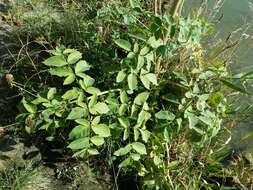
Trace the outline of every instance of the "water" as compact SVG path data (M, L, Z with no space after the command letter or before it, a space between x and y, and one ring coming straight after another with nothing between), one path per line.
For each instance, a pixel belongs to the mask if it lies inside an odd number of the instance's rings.
M219 23L216 24L216 28L219 34L219 38L223 39L223 40L227 38L230 33L240 28L245 28L247 24L253 24L252 20L253 16L253 5L250 9L249 2L253 3L253 0L226 0L224 4L221 8L219 12L217 17L222 17ZM242 72L248 72L249 70L253 70L253 53L252 49L253 45L253 39L246 39L243 40L236 53L231 64L232 69L234 74ZM187 12L193 7L200 5L201 0L187 0L185 5ZM209 6L208 4L208 9L213 9L213 3L218 0L208 0ZM253 33L253 26L249 26L249 30L245 32L252 37Z
M246 72L253 71L253 36L253 21L253 0L226 0L224 4L221 8L217 16L221 18L220 22L216 23L216 29L218 33L218 37L224 41L228 36L232 32L241 28L242 30L248 26L248 30L244 32L250 37L243 40L237 50L230 64L233 74L237 74L242 72ZM253 132L253 116L246 122L238 123L236 127L232 130L232 139L231 144L234 149L238 150L243 151L247 150L253 153L253 149L251 146L253 143L253 138L243 139L248 132ZM198 6L201 0L185 0L186 3L185 6L186 13L194 7ZM253 104L253 98L251 97L241 96L239 102L238 106L243 104ZM213 4L217 0L208 0L209 11ZM253 91L253 87L249 85L249 91ZM252 6L249 4L252 3Z

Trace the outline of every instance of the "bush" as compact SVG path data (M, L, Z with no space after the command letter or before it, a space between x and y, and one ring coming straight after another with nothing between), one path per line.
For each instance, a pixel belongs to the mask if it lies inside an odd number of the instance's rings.
M135 1L130 0L129 3L111 2L98 9L93 24L101 23L93 27L94 36L99 37L89 39L89 44L93 44L90 52L86 50L82 53L75 49L58 46L54 49L47 51L52 55L42 62L47 68L53 80L62 81L54 86L48 85L48 91L38 92L35 98L27 94L22 101L24 109L17 119L25 121L25 129L29 134L34 135L46 134L46 140L66 143L67 147L73 151L75 157L84 159L95 157L105 159L107 167L117 166L118 171L138 174L144 189L208 189L224 185L220 183L211 183L208 179L221 171L221 166L215 159L215 153L218 149L213 143L213 139L217 137L222 129L222 121L226 116L226 111L228 106L223 89L224 84L231 87L230 79L230 74L225 64L220 60L206 61L201 39L210 34L212 29L211 25L207 23L204 18L193 15L186 18L179 16L174 16L168 12L161 14L156 14Z

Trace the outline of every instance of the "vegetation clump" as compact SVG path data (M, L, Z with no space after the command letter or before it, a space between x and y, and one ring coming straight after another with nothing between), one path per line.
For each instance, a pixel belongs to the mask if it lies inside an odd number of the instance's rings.
M230 106L226 98L225 89L228 87L233 88L230 71L223 60L216 59L208 60L208 52L203 47L203 40L212 34L213 28L211 24L206 22L205 18L194 14L185 18L180 13L180 5L172 6L171 10L159 10L157 6L153 6L133 0L128 1L115 1L96 3L91 3L90 7L80 4L89 10L87 15L78 15L85 18L78 35L82 32L83 41L78 45L70 41L65 41L65 46L57 42L48 47L55 47L46 51L48 58L44 59L39 67L46 70L41 76L40 81L46 81L41 89L37 86L36 93L30 92L23 95L21 113L17 117L17 121L23 121L25 130L33 137L40 137L52 143L58 143L64 146L65 154L71 153L75 157L93 164L98 162L112 172L115 182L115 188L118 189L118 176L131 175L136 176L140 186L144 189L212 189L222 188L230 185L223 176L224 172L218 156L223 147L215 142L224 128L223 122L226 118ZM50 29L61 26L54 21L61 22L53 17L60 18L64 11L56 15L46 16L47 20L42 22L53 24ZM74 34L68 29L66 37ZM34 32L40 32L39 24ZM49 35L45 35L46 39L50 41ZM15 86L15 81L9 81ZM173 7L177 7L176 13Z

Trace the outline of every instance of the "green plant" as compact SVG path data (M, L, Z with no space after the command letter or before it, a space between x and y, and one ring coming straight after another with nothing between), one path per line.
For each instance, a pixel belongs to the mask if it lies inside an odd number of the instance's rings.
M113 47L115 54L113 58L118 64L117 74L111 73L107 76L114 82L109 84L105 82L99 85L95 82L100 79L96 74L96 67L83 60L82 55L79 51L60 46L53 50L47 51L52 55L42 63L48 67L48 71L54 77L61 77L63 87L50 87L46 93L38 93L35 98L27 96L21 101L27 113L20 114L19 118L24 119L26 124L25 128L28 133L35 134L45 131L47 135L46 139L52 141L63 138L76 157L86 158L100 154L107 155L107 159L110 164L119 163L118 168L127 172L136 172L143 180L143 186L147 189L198 189L203 188L210 189L216 184L209 184L206 179L211 172L215 173L220 167L212 157L215 149L212 145L212 140L220 133L222 120L226 115L227 103L221 85L232 86L227 80L230 75L226 67L222 62L217 60L210 62L205 59L201 39L210 32L211 27L204 19L194 16L185 18L178 16L173 17L167 12L162 15L155 15L151 12L142 8L140 4L135 1L131 0L129 9L119 6L117 10L126 27L124 30L116 29ZM105 90L103 86L111 86Z

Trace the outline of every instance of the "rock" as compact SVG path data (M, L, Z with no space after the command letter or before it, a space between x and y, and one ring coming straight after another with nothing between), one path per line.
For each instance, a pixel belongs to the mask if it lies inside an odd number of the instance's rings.
M24 144L20 142L12 137L8 135L5 136L0 139L0 171L5 170L10 164L14 162L18 165L21 165L21 167L24 163L23 157L24 151Z

